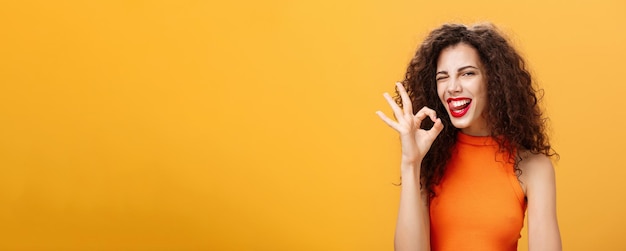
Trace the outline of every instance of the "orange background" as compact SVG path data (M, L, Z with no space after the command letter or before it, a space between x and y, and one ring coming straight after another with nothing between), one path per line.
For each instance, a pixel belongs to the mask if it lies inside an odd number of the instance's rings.
M445 22L492 21L506 31L528 61L544 90L554 146L561 155L557 167L558 211L565 250L623 250L626 219L626 173L621 159L626 125L623 112L626 9L625 1L597 1L592 5L582 1L444 1L283 1L277 0L222 3L190 0L180 1L0 1L0 227L0 250L391 250L400 188L391 184L399 181L399 146L397 135L373 113L378 110L390 111L381 94L393 90L393 83L401 79L414 50L429 30ZM520 251L528 246L523 238Z

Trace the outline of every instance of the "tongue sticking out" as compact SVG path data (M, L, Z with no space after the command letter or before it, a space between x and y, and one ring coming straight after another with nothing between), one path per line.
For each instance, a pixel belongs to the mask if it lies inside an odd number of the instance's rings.
M468 105L469 107L469 102L463 104L462 105L453 107L452 109L455 110L462 110L466 108Z
M450 110L456 111L466 109L464 108L468 107L471 102L471 99L463 99L459 100L450 100L449 103Z
M459 99L453 100L455 99L450 99L448 102L449 109L450 111L450 115L456 118L459 118L465 115L468 111L471 104L471 99Z

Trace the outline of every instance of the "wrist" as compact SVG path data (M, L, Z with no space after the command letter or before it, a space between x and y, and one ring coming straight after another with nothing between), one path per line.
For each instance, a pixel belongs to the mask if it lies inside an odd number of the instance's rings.
M417 178L420 177L420 169L421 163L417 161L404 161L404 159L401 163L401 173L402 177L413 177Z
M406 167L411 167L414 169L419 169L419 168L421 165L422 159L418 158L408 158L402 157L401 160L401 166Z

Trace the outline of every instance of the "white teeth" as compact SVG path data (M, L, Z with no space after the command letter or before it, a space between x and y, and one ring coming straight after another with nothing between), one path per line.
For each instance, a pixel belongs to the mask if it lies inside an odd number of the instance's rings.
M470 100L469 99L465 99L463 100L455 101L451 101L451 105L454 107L459 107L464 105L470 102Z

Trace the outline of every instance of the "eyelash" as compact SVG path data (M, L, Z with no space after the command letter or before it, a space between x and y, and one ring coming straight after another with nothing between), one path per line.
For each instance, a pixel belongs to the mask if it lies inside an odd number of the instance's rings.
M463 75L469 75L467 74L471 75L475 75L475 72L470 72L472 71L461 74Z
M472 71L468 71L470 72L466 72L460 75L463 76L476 75L476 73ZM436 81L439 81L447 78L449 76L444 76L442 77L438 77L437 76Z
M476 73L472 71L468 72L466 72L462 74L462 76L471 75L476 75ZM443 77L440 77L436 78L436 82L437 81L447 78L447 76Z

